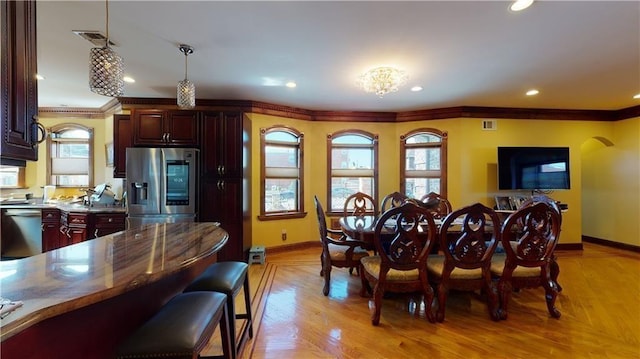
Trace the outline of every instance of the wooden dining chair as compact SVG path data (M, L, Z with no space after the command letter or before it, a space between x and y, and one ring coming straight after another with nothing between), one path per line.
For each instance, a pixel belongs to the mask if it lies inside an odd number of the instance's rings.
M450 202L447 198L443 197L439 194L434 192L430 192L422 197L420 200L426 207L430 209L436 219L443 218L447 215L452 212L452 206Z
M527 199L523 202L519 208L521 208L535 204L540 202L545 203L551 207L559 216L559 225L561 231L562 219L562 213L558 205L558 202L544 194L539 194L531 197ZM559 292L563 291L562 290L562 286L559 284L558 279L560 270L559 266L557 262L557 257L554 253L550 266L550 275L552 279L556 284ZM559 241L559 238L556 239Z
M389 209L394 207L398 207L402 205L405 201L410 198L406 195L396 191L396 192L391 193L384 197L381 203L380 210L382 214Z
M443 254L430 255L427 261L427 268L430 281L437 287L438 308L436 314L436 320L440 322L444 321L447 298L450 289L469 291L480 290L481 296L485 297L490 317L495 320L499 320L497 292L493 283L490 271L492 256L499 242L500 231L499 218L494 210L478 203L454 211L444 218L439 231L440 248Z
M324 210L317 197L318 196L314 196L314 200L318 222L320 240L322 245L321 262L321 270L320 275L324 277L324 282L323 295L328 296L330 289L330 280L332 267L349 268L350 272L354 268L358 268L359 272L361 267L360 259L370 254L362 247L366 244L360 241L350 239L340 231L327 228ZM336 238L331 237L336 236Z
M371 293L371 286L373 286L373 297L374 307L371 320L373 325L379 325L383 296L386 291L405 293L420 291L424 296L426 316L430 322L434 322L432 310L432 305L434 294L427 277L426 264L427 258L436 239L437 231L433 217L428 210L413 203L407 202L401 206L392 208L382 214L376 224L374 235L374 242L378 255L365 257L361 259L362 266L361 270L362 290L361 295L365 296L367 292Z
M370 215L377 216L379 213L379 208L376 202L372 196L363 192L357 192L350 195L345 201L343 208L343 217L352 216L361 216Z
M560 230L560 214L548 204L543 202L539 202L534 204L522 207L507 218L501 229L501 241L505 251L505 255L494 255L491 266L491 274L498 279L498 292L500 300L500 319L507 319L508 305L513 289L543 287L545 291L545 296L547 308L552 317L558 318L562 315L555 306L556 298L559 291L556 282L551 278L550 269Z

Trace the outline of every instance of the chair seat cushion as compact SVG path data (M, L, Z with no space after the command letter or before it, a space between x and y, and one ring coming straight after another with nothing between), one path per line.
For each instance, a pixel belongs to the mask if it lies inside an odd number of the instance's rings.
M211 265L199 276L185 288L184 292L201 291L212 291L221 292L230 295L234 295L243 285L245 276L247 275L248 263L233 261L227 262L218 262Z
M404 271L402 270L390 269L387 274L386 281L414 281L419 279L419 273L417 269L410 270ZM381 263L381 259L378 255L374 256L362 257L361 262L364 270L372 276L378 280L379 280L379 276Z
M491 272L492 276L502 276L505 264L506 254L498 254L494 253L492 257L490 272ZM517 266L514 271L512 275L514 277L524 278L537 277L541 275L541 267L529 267Z
M330 258L333 260L347 260L346 251L351 247L332 244L328 244ZM358 261L363 257L369 256L369 253L361 247L356 247L353 252L353 260Z
M428 273L430 277L441 278L444 267L444 263L445 257L442 255L430 255L427 260L427 267ZM482 268L466 269L455 267L451 273L449 278L455 280L459 279L463 280L482 279Z
M118 358L138 358L160 356L176 356L181 354L191 357L205 346L211 337L222 315L222 311L226 302L226 295L215 292L195 292L179 294L164 305L156 314L122 342L116 350Z

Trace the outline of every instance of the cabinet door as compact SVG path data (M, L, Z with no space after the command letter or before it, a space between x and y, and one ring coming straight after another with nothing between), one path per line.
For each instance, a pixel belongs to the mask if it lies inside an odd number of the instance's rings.
M86 240L87 238L87 231L86 227L69 227L68 230L68 245L80 243Z
M44 139L44 127L38 124L35 117L37 113L36 46L36 1L1 1L0 6L0 12L2 28L0 32L1 41L0 92L0 111L2 131L2 139L0 143L0 152L3 158L21 161L26 160L36 161L38 157L37 145L39 135Z
M60 211L56 209L44 209L41 211L42 233L42 248L43 252L49 251L60 247L60 242L59 238L60 234Z
M227 243L218 253L218 260L223 261L230 260L247 261L246 255L250 245L250 233L245 233L243 226L243 219L245 219L243 204L243 196L242 181L239 179L235 180L215 179L210 178L202 182L201 189L201 198L200 222L219 222L221 227L229 234L229 239ZM246 219L250 219L247 214Z
M198 130L199 128L198 124L199 112L195 111L168 111L166 117L166 125L165 129L167 133L166 138L168 145L185 146L198 146Z
M134 135L133 144L142 146L147 145L154 145L161 146L166 143L166 133L164 125L165 113L163 110L133 110L133 130Z
M250 133L244 133L247 131L244 120L244 116L242 112L204 112L202 122L203 128L202 149L201 153L202 159L202 174L206 176L225 177L242 177L244 167L243 151L250 151L249 143L245 143L244 139L249 138Z
M59 223L42 223L42 247L44 252L59 248L61 247L59 237L60 231L60 227Z
M120 231L125 230L125 221L126 213L104 213L102 214L94 214L94 219L90 222L94 223L94 228L93 233L90 233L90 238L95 238L103 236Z
M113 174L114 178L126 178L126 148L133 147L132 134L132 123L129 115L114 115L114 136L113 140L114 150L114 172Z

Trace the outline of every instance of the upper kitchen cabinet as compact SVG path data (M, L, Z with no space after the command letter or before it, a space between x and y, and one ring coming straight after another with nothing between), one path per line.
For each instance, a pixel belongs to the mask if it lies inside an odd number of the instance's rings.
M249 149L246 148L250 133L249 120L244 116L242 112L219 112L203 112L202 151L201 150L202 164L201 172L203 176L221 177L230 178L239 178L243 177L247 166L247 162L242 153L248 153Z
M114 178L126 178L126 148L133 147L132 132L132 127L130 117L130 115L116 114L114 117L114 123L113 127L114 131L113 141L114 149L114 170L113 174Z
M196 111L144 109L133 109L133 146L154 146L199 147L198 136L198 117L199 112Z
M2 140L0 146L0 152L3 163L21 165L27 160L35 162L38 158L37 144L45 138L45 131L43 126L37 122L37 82L36 75L37 71L36 40L36 1L1 1L0 5L1 37L1 79L0 83L1 93L0 107L2 131Z

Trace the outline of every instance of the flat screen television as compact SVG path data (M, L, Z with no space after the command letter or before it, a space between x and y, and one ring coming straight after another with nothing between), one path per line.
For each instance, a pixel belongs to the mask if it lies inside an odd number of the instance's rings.
M569 147L498 147L498 190L543 190L570 189L570 176Z

